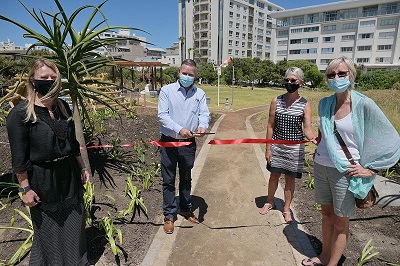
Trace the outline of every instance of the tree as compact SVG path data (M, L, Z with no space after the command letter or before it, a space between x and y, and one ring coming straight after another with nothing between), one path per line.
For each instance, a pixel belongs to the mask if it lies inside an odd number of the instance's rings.
M218 79L217 72L212 64L213 63L201 62L200 62L198 66L198 71L197 78L200 79L207 81L208 84L213 84L215 80L217 80Z
M88 117L88 113L85 108L85 102L90 98L107 106L113 109L107 102L101 100L100 96L113 100L113 98L90 85L97 84L102 84L115 85L108 82L84 78L94 71L112 62L112 58L108 58L93 51L98 48L113 45L120 40L139 40L133 37L118 37L101 39L99 34L116 29L124 29L139 30L141 29L121 26L108 26L107 20L101 10L101 8L107 1L102 2L99 6L87 5L78 8L68 17L59 0L54 0L58 10L55 14L47 12L41 10L39 14L33 9L31 12L21 1L19 1L25 9L43 29L46 34L41 34L23 24L2 15L0 15L0 19L11 23L26 31L23 37L35 39L37 42L30 47L24 57L33 59L42 58L46 58L53 61L57 66L62 76L68 81L64 82L63 81L61 95L67 94L71 97L73 106L73 116L76 129L77 138L81 146L86 146L79 109L84 117ZM73 22L80 13L88 8L93 9L81 31L76 31L72 26ZM39 56L29 53L34 47L44 47L52 53ZM104 20L92 27L92 22L94 18L99 12ZM88 157L86 149L82 149L82 155L86 166L90 168Z

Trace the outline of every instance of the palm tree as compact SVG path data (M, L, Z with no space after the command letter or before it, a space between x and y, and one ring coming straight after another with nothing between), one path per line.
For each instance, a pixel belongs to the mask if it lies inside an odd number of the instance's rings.
M185 53L184 55L185 51L184 47L185 41L185 37L183 36L181 36L177 39L179 39L180 45L180 47L181 61L182 63L185 58Z
M0 19L11 23L26 31L23 37L35 39L36 41L23 56L34 59L39 58L46 58L53 61L57 66L61 74L67 81L63 82L61 94L71 96L73 107L73 114L76 130L77 138L81 146L86 147L80 113L80 109L83 117L87 117L88 112L85 108L85 102L90 98L107 106L113 109L108 103L101 99L101 96L113 100L113 98L103 93L92 85L99 84L116 85L111 83L97 80L83 79L92 72L106 65L112 64L113 59L95 52L95 49L102 47L113 46L120 40L139 40L133 37L117 37L101 39L100 34L116 29L142 30L136 28L121 26L109 26L101 8L108 0L106 0L97 6L89 5L85 5L78 8L68 17L59 0L54 0L59 11L53 14L40 10L39 15L34 9L31 11L19 0L18 0L28 13L32 16L45 32L45 34L41 34L34 30L20 23L0 14ZM83 27L81 31L76 31L72 26L73 22L80 13L89 8L93 10ZM53 52L43 56L36 56L28 53L35 47L43 47ZM101 22L92 27L91 26L94 17L100 13L103 19ZM86 149L82 149L82 155L86 166L90 167ZM71 41L70 45L67 41Z

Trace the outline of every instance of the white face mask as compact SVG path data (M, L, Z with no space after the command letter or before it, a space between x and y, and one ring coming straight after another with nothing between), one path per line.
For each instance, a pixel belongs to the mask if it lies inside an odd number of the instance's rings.
M328 87L336 93L341 93L345 91L350 85L351 83L348 76L345 76L345 77L333 79L329 79L328 82Z

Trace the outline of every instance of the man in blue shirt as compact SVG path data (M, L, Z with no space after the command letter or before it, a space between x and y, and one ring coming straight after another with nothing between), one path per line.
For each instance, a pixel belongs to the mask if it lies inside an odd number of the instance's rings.
M190 59L186 59L182 63L178 73L179 77L177 82L162 87L160 92L158 104L158 116L161 126L161 142L191 142L190 145L178 147L160 147L161 163L161 171L163 179L163 202L164 224L164 231L168 234L172 234L174 230L174 221L177 211L177 207L175 187L176 168L178 165L179 171L179 214L188 220L193 223L200 223L192 211L191 196L191 169L193 168L196 150L196 146L195 137L201 137L209 125L210 114L206 102L206 95L202 89L195 87L194 83L194 79L197 73L197 67L195 62Z

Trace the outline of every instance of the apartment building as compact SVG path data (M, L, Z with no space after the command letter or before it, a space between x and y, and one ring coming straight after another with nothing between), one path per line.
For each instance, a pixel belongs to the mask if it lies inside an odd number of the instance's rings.
M399 25L400 15L400 1L386 0L350 0L275 12L269 15L276 20L275 33L273 40L276 51L273 56L273 61L304 59L316 63L320 71L324 71L331 59L341 56L346 56L353 59L356 64L363 65L365 71L376 69L400 69Z
M209 62L215 64L221 64L227 57L240 58L252 58L271 59L274 52L272 41L274 34L273 30L274 19L269 15L273 11L284 10L280 6L264 0L178 0L179 28L180 50L181 59L190 58L200 61Z

